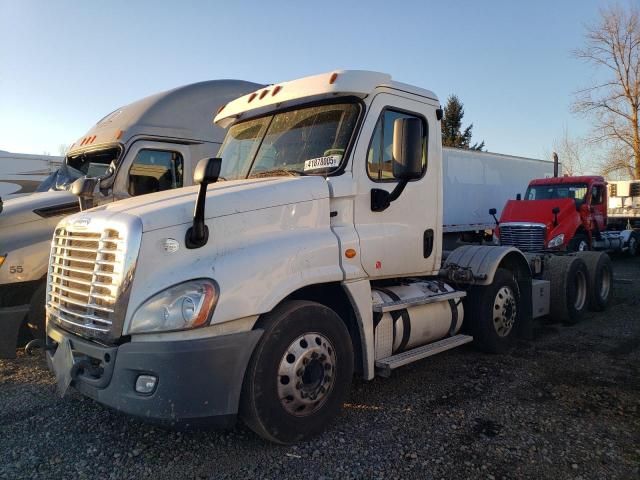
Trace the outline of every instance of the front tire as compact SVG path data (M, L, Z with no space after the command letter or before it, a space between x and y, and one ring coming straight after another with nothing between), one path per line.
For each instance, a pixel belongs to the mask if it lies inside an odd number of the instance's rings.
M583 234L576 234L573 238L569 243L567 248L569 251L578 252L589 251L590 249L587 236Z
M265 330L253 353L245 374L241 396L240 414L245 423L257 434L270 441L282 444L291 444L315 435L325 429L328 423L337 416L348 393L353 375L354 357L350 336L345 324L334 311L318 303L306 301L287 301L263 317L256 326Z
M506 269L500 268L496 270L492 284L485 286L472 287L469 291L465 311L469 316L470 329L476 346L483 351L491 353L501 353L510 349L514 343L517 325L520 317L520 291L512 273Z

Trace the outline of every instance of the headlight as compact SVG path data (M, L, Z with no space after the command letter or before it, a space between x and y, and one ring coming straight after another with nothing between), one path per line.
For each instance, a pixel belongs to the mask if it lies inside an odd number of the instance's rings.
M553 239L548 242L548 248L556 248L561 246L564 242L564 234L560 234L556 236Z
M198 279L173 286L155 295L146 301L137 309L132 318L129 333L138 333L161 332L191 329L204 326L208 323L218 298L218 290L217 285L214 281L206 279Z
M6 255L0 255L0 267L2 266L5 261L6 257Z

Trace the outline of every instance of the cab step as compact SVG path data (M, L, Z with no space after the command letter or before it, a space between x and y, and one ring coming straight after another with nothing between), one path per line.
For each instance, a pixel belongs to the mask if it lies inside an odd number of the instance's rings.
M466 296L466 291L454 291L440 294L426 295L423 297L418 297L386 302L382 303L373 304L373 312L382 313L405 309L416 306L439 302L459 299Z
M392 370L416 361L442 352L462 345L472 341L474 337L467 335L459 334L419 347L385 358L376 361L375 364L377 374L383 377L389 377Z

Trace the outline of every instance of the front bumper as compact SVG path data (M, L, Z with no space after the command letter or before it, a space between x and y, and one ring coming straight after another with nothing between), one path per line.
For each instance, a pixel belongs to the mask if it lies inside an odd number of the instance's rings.
M30 308L30 305L17 306L0 308L0 359L11 359L16 357L16 352L18 337L22 323Z
M234 422L237 414L241 388L246 367L254 348L262 333L258 330L202 339L159 342L129 342L115 347L105 347L83 339L48 323L47 328L47 342L60 344L65 338L70 342L74 364L89 362L93 367L89 372L73 367L71 385L83 394L105 405L128 414L153 422L174 426L187 426L203 423L227 427ZM156 376L158 380L154 391L150 394L140 394L135 391L136 378L142 374ZM54 350L47 350L47 361L50 369L56 374L53 360Z

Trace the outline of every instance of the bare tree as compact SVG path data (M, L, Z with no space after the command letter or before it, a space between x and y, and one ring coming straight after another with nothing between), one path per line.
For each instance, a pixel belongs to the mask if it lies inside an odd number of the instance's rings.
M571 176L586 174L589 164L585 157L586 142L580 138L571 136L566 126L563 131L563 136L553 141L553 150L558 153L559 160L562 165L562 172ZM550 157L548 154L546 157Z
M624 171L632 178L640 178L640 138L639 119L640 97L640 9L635 5L630 4L628 10L616 5L600 10L601 19L598 24L587 27L585 48L575 51L574 55L604 72L603 80L592 86L576 92L576 99L573 106L574 111L593 117L595 126L591 140L608 148L615 154L605 161L604 170L609 172Z
M68 144L60 144L58 148L59 154L61 156L66 156L70 148L70 145Z

